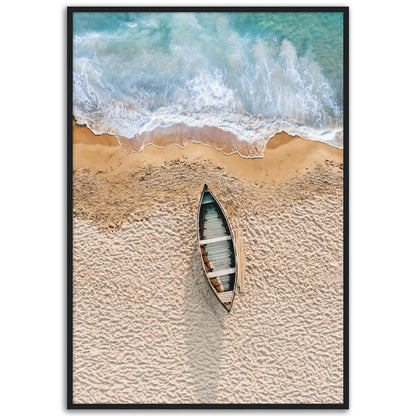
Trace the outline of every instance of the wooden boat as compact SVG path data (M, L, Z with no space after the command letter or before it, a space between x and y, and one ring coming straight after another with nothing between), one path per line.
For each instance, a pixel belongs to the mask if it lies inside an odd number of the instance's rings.
M223 208L218 200L205 183L202 191L198 207L198 216L197 220L198 236L198 247L206 277L212 289L219 300L226 310L230 312L234 300L238 274L237 259L235 241L230 223Z

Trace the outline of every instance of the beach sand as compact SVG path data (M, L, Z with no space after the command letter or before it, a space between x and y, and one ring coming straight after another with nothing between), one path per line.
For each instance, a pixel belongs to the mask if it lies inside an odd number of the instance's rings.
M74 403L342 403L343 396L343 151L322 144L280 134L269 141L263 159L244 159L237 155L226 156L212 147L190 143L184 149L174 146L162 149L148 145L141 153L126 154L112 136L95 136L87 128L74 125L73 207L74 211L73 327ZM219 303L206 281L197 249L196 230L196 212L201 190L206 182L222 203L234 228L244 237L246 262L244 291L237 293L231 313L227 313Z

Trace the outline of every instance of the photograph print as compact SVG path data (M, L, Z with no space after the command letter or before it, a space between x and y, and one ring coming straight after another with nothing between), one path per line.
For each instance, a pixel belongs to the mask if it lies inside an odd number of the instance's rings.
M348 408L348 8L67 8L68 28L68 408L223 407L318 408Z

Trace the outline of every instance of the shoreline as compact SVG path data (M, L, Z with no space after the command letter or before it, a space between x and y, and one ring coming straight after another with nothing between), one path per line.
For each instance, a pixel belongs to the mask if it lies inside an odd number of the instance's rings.
M196 143L186 143L183 148L172 144L167 147L160 147L150 144L139 152L127 153L122 149L116 137L107 134L95 135L87 126L80 126L74 123L73 128L74 158L74 170L88 169L94 172L117 174L126 174L134 171L137 166L159 166L166 162L179 159L195 162L208 161L225 169L229 174L247 179L257 183L265 182L271 184L278 184L316 165L331 161L341 165L343 161L343 150L335 148L327 144L303 139L297 136L293 137L285 133L279 133L268 141L262 158L244 158L237 154L225 154L211 145Z

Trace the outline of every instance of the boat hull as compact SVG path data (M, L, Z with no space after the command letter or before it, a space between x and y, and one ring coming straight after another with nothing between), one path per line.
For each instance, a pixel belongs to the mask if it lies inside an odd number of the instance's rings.
M229 220L222 206L213 193L209 190L206 184L202 191L198 207L197 229L198 233L198 246L205 275L213 291L220 302L229 313L234 300L238 276L237 257L234 237Z

